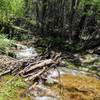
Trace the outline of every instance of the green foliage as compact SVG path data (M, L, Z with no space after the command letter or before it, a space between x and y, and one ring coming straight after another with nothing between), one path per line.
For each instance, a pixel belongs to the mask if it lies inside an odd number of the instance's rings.
M14 41L12 40L7 39L4 35L0 35L0 49L1 53L3 50L4 52L11 46Z
M81 0L80 4L83 5L89 4L96 5L99 10L100 8L100 0Z
M0 20L4 20L3 21L7 20L11 17L16 16L22 16L23 15L24 5L24 0L0 0Z
M0 100L18 100L18 95L20 91L16 90L19 88L20 89L25 89L27 85L23 82L23 80L19 77L11 82L7 84L5 83L8 82L11 78L12 80L13 76L9 75L7 76L6 76L1 79L0 86ZM17 92L18 92L18 93L17 94ZM25 98L25 100L26 100L26 99Z
M21 37L20 41L21 40L28 40L29 38L30 37L26 34L22 34Z
M75 65L66 59L65 61L64 61L66 66L69 68L74 68Z

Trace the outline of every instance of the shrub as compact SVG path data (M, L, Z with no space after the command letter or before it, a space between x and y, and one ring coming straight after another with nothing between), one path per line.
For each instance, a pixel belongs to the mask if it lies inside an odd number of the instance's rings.
M1 52L5 52L12 44L14 41L12 40L7 39L4 35L0 35L0 50Z
M4 20L9 20L10 17L17 16L22 16L23 15L24 5L24 0L0 0L0 20L6 21Z

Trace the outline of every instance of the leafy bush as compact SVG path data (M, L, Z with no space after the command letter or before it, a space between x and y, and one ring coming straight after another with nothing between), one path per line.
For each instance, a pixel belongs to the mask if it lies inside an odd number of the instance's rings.
M6 49L7 49L11 46L14 41L12 40L7 39L4 35L0 35L0 51L6 51Z
M18 99L20 96L21 91L27 87L27 85L23 82L22 78L18 77L16 78L18 79L15 79L7 84L6 82L7 82L13 78L13 76L9 75L8 76L4 76L1 80L0 89L0 100L20 100ZM23 100L27 100L29 99L25 99Z
M0 20L3 20L4 21L9 19L9 17L18 16L22 16L23 15L24 5L24 0L0 0Z

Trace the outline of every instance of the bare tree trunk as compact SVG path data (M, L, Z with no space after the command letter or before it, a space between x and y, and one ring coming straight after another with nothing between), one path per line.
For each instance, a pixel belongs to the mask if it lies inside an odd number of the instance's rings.
M41 19L42 17L41 24L41 33L43 34L47 34L46 25L46 10L47 6L46 3L47 5L47 0L42 0L42 14Z
M73 25L73 21L74 17L75 9L74 10L76 0L71 0L71 7L69 20L69 34L72 35Z
M25 0L25 16L27 17L28 16L29 8L29 0Z

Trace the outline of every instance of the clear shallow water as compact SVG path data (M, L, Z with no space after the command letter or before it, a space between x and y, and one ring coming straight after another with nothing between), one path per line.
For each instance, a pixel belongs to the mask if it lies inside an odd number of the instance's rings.
M35 98L30 100L91 100L99 96L100 94L100 80L97 79L90 74L82 71L80 71L69 69L65 67L58 67L59 72L59 73L56 69L54 70L53 68L50 72L49 70L49 76L48 74L47 81L46 80L45 84L39 83L41 84L39 84L31 90L30 95L31 93L31 98ZM59 74L60 73L60 81L59 78Z

